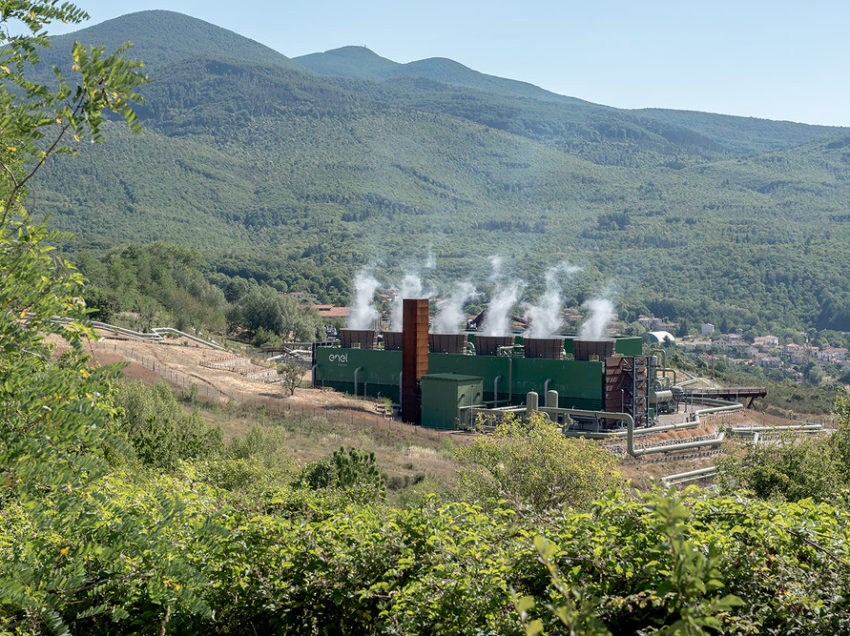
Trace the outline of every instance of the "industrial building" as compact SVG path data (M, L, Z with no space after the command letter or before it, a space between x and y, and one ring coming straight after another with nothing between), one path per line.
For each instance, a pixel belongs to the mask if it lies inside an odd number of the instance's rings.
M475 332L455 334L429 334L428 300L404 299L404 331L380 333L376 330L341 330L339 343L329 346L315 346L313 352L313 386L328 387L357 396L385 397L398 406L404 420L432 428L445 429L463 428L469 425L465 414L476 407L504 407L524 404L530 391L549 396L557 394L557 408L629 414L637 426L649 426L671 393L656 378L659 370L654 357L644 356L642 339L638 337L586 340L565 336L541 339L519 335L487 336Z

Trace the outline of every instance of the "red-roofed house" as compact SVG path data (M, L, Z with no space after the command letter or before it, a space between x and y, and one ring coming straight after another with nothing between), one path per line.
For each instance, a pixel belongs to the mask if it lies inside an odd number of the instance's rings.
M336 307L332 305L314 305L313 307L321 318L336 319L343 319L348 318L350 311L350 307Z

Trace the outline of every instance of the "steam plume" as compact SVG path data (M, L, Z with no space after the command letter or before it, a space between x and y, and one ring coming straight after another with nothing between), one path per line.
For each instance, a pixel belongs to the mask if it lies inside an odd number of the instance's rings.
M392 304L389 331L402 331L403 327L403 300L406 298L419 298L423 297L423 286L421 278L417 275L413 274L407 274L404 277L400 286L399 292L393 300Z
M562 295L561 276L570 277L579 271L579 267L572 266L567 263L562 263L545 271L545 290L537 305L528 305L526 312L526 317L531 323L526 335L532 338L550 338L555 336L560 330L563 321L561 311L563 302Z
M427 269L432 270L436 268L436 260L434 251L432 247L429 247L426 262L423 268Z
M581 327L579 333L579 338L583 340L598 340L607 338L607 328L614 316L614 305L612 301L607 298L601 297L586 301L583 306L589 309L589 313Z
M374 304L374 295L379 283L366 269L361 269L354 278L354 294L351 309L347 323L347 327L351 329L371 329L380 315Z
M450 295L437 303L437 312L432 324L432 332L439 334L458 334L465 322L465 314L462 307L472 295L476 288L468 281L456 282Z
M503 258L498 255L490 255L489 260L491 265L492 271L490 278L491 282L497 284L501 282L503 277Z
M490 280L497 292L492 295L484 316L482 328L483 335L490 336L503 336L510 334L510 311L518 300L524 284L518 280L508 280L503 271L503 258L497 254L489 257L492 270Z
M510 311L517 302L523 285L520 281L513 281L503 286L492 298L486 310L482 329L485 336L499 336L510 335Z

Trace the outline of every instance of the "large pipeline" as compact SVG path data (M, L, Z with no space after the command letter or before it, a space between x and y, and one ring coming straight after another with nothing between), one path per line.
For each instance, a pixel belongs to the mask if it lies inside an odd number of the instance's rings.
M179 336L219 350L225 350L225 347L213 341L203 339L176 329L169 327L163 327L153 328L150 333L144 333L98 321L91 320L90 324L94 327L112 331L124 335L146 340L152 340L159 341L163 340L163 334L167 333ZM64 319L59 322L65 322Z
M748 435L756 433L790 431L820 431L824 430L822 424L806 424L802 425L772 426L734 427L728 430L730 433L744 435Z
M691 481L695 481L715 477L719 472L716 466L711 466L690 471L666 476L661 479L661 482L664 487L669 487L673 485L686 483Z
M706 446L713 447L720 446L725 438L725 433L719 433L718 438L636 449L634 441L636 435L634 419L629 413L622 413L549 407L539 407L536 393L530 392L527 397L527 406L499 409L470 408L471 413L504 413L539 412L544 414L552 421L557 421L558 415L576 416L589 418L621 421L626 423L627 453L634 457L657 453L663 453ZM730 403L722 400L706 399L705 402L718 405L695 411L690 421L686 423L641 429L641 434L645 435L678 428L695 427L700 424L700 416L739 409L744 406L739 403ZM584 432L575 432L565 431L565 434L573 436L583 436L599 439L610 437L622 437L622 432L588 434Z

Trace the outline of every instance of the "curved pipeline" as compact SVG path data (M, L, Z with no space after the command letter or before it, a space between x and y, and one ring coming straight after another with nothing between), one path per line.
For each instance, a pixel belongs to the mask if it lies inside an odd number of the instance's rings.
M661 354L662 359L661 366L658 370L662 371L662 377L670 373L672 374L672 383L670 386L677 386L677 370L667 367L667 354L665 349L658 347L653 347L648 350L649 353L657 352Z
M635 434L635 425L633 417L627 413L617 413L572 409L544 408L538 409L550 415L560 413L596 418L600 418L623 421L627 426L626 436L627 440L627 453L634 457L657 453L663 453L707 446L713 447L720 446L725 438L725 433L720 433L717 438L710 440L701 440L668 445L636 449L634 444ZM714 413L740 409L744 406L739 403L729 403L722 400L711 400L711 403L722 403L723 405L699 410L693 413L692 423L697 426L700 422L700 416ZM645 429L648 433L660 431L651 429Z

